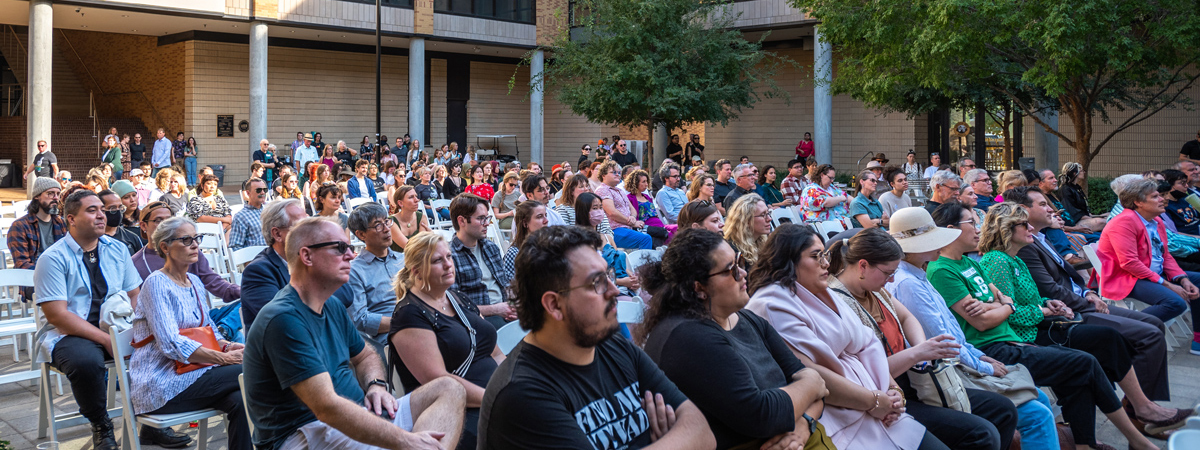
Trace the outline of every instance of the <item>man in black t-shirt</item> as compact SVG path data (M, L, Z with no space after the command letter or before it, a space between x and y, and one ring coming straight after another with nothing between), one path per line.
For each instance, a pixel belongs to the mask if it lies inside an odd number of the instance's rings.
M734 187L734 183L730 181L732 174L732 163L727 159L718 159L713 166L713 171L717 174L714 183L714 189L713 202L723 204L725 198Z
M129 144L130 162L130 168L139 168L144 158L146 147L142 142L140 133L135 133L133 143Z
M492 376L483 397L479 427L479 449L571 449L713 448L716 441L703 415L641 350L622 336L613 336L618 329L616 314L617 290L598 251L603 242L597 232L577 227L546 227L529 236L515 260L516 278L512 286L518 299L517 312L522 328L532 330L512 351ZM675 420L668 419L673 409Z
M1181 148L1179 159L1182 160L1188 160L1199 165L1200 165L1200 131L1198 131L1196 139L1187 141Z
M621 166L624 167L638 163L637 156L627 150L627 142L624 140L619 140L615 145L614 151L611 158Z

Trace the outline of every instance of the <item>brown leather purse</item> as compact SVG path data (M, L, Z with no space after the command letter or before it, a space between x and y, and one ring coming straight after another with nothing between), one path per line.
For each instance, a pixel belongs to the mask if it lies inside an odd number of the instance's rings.
M203 325L199 327L187 328L179 329L179 334L198 343L204 348L217 352L221 352L221 347L216 338L215 334L211 325ZM176 373L180 375L205 367L212 366L216 364L200 363L188 363L175 361ZM148 337L140 341L131 343L133 348L140 348L152 342L156 337L151 333ZM193 284L192 289L202 315L206 315L204 305L194 285Z

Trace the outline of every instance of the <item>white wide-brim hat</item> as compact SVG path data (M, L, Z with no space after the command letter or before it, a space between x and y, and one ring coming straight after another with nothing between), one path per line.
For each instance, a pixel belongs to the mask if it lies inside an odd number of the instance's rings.
M937 227L929 212L922 207L906 207L898 210L891 216L889 226L889 234L898 242L905 253L924 253L940 249L950 244L961 234L961 230Z

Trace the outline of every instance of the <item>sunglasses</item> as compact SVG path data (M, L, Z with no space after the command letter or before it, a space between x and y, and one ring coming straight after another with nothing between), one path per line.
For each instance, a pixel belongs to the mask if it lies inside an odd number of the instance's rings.
M313 249L318 249L328 247L332 247L336 250L339 255L343 255L347 253L351 247L351 245L344 241L330 241L306 246L306 248Z
M264 193L268 191L268 188L256 188L252 190L257 194L259 194Z
M193 236L185 236L173 238L166 240L165 242L169 243L177 241L181 242L185 247L189 247L193 245L193 244L198 245L202 242L204 235L197 234Z

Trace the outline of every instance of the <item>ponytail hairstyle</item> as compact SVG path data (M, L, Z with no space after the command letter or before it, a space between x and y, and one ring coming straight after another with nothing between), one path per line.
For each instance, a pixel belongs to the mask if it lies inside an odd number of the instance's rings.
M541 203L533 200L528 200L517 205L515 209L515 216L512 224L513 234L511 245L520 248L530 233L528 223L533 218L536 208L546 206Z
M1067 184L1073 184L1082 169L1082 165L1080 163L1071 161L1066 163L1062 166L1060 178L1060 184L1065 186Z
M429 286L424 274L431 265L432 256L439 243L445 244L445 239L441 234L433 232L421 232L409 239L404 249L404 266L397 274L393 282L393 286L395 290L397 299L403 299L410 292L416 288L425 289Z
M903 248L885 231L879 228L872 228L861 231L847 239L835 240L828 246L830 273L837 277L849 266L863 260L867 261L869 265L878 265L901 260L904 256Z
M639 268L638 275L646 291L652 293L642 326L637 329L636 342L642 346L654 328L669 316L679 314L692 319L711 319L711 299L696 292L699 285L706 285L713 268L712 253L721 245L726 244L720 234L704 229L681 229L673 238L660 261L648 262Z
M748 275L748 291L751 296L758 290L773 284L780 284L791 290L791 286L796 282L796 264L802 258L804 251L814 245L821 246L819 236L811 227L798 225L793 223L784 223L771 233L764 244L758 260L753 266Z

